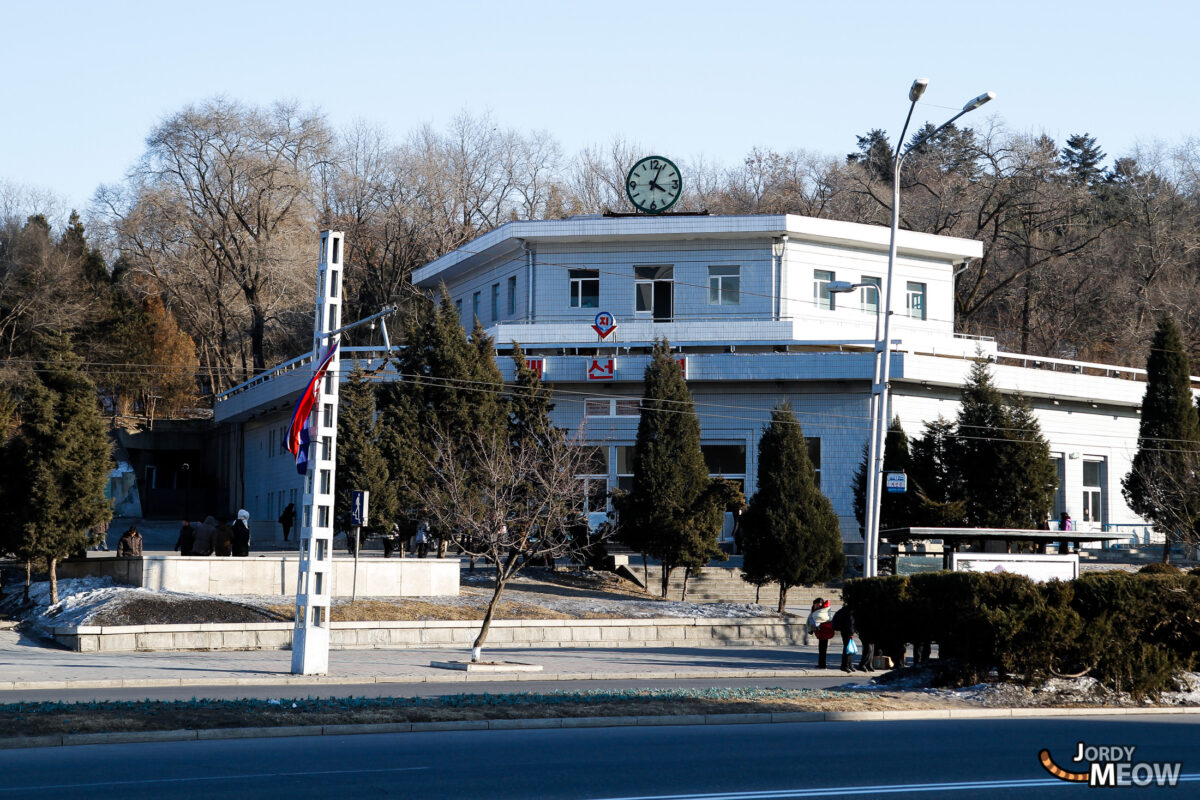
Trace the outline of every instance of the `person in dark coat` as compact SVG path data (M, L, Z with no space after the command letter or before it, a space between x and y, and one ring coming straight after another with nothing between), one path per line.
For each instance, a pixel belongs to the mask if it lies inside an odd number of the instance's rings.
M246 557L249 555L250 533L248 526L249 518L248 512L243 509L238 512L237 519L232 527L232 555L236 557Z
M194 544L195 536L194 530L189 521L183 520L177 541L174 546L174 550L179 551L181 555L191 555Z
M214 554L217 556L228 557L233 555L233 532L231 527L226 523L222 522L216 526L214 537Z
M288 541L290 533L294 524L296 514L294 503L288 503L278 519L278 521L281 525L283 530L283 537L285 542Z
M853 612L849 605L844 605L833 615L832 622L835 631L840 634L843 645L841 665L841 671L849 673L853 671L852 662L852 655L847 651L856 631L855 626Z
M135 526L131 526L121 537L118 544L116 553L117 557L142 557L142 536Z
M215 537L216 519L211 515L205 518L203 522L192 525L194 537L191 554L199 556L212 556Z

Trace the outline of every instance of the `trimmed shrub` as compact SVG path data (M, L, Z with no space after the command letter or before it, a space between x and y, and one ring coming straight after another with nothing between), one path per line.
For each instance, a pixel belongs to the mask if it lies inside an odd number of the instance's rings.
M1144 566L1138 570L1138 573L1145 574L1163 574L1178 575L1183 574L1183 571L1175 565L1163 563L1152 563Z

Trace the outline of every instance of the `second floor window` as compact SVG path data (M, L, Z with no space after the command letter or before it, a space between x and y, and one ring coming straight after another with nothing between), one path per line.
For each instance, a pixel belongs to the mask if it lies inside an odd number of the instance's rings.
M814 303L817 308L832 310L835 308L835 304L834 295L828 290L828 284L835 279L834 272L826 270L814 270L814 280L813 285Z
M490 303L491 320L494 324L499 318L500 283L492 284L491 290Z
M599 271L588 269L573 269L569 271L570 287L570 308L599 308Z
M673 318L673 266L634 266L635 312L652 314L654 322L669 321Z
M879 277L866 276L862 276L860 282L869 285L860 288L860 300L862 310L871 313L877 313L879 308L879 301L881 281Z
M508 308L507 312L510 317L516 315L516 300L517 280L516 276L510 276L507 280L507 302Z
M710 305L735 305L740 304L740 268L736 266L709 266L708 301Z
M479 320L481 300L481 292L474 292L472 298L472 312L473 316L472 325L475 320Z
M909 281L906 288L906 312L909 317L922 320L926 320L926 284Z

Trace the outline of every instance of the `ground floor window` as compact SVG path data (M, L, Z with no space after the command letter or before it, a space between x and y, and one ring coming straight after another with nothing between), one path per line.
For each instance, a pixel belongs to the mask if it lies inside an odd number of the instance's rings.
M1104 495L1103 482L1104 464L1103 460L1084 460L1083 465L1082 496L1082 521L1099 524L1103 523L1104 510L1103 499Z

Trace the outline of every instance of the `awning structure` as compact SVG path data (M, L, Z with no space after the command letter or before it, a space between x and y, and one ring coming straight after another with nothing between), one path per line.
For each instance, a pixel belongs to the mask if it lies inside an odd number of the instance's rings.
M1099 531L1056 531L1028 529L962 528L911 527L885 530L880 532L881 540L894 544L902 542L940 540L943 544L943 569L951 569L951 554L959 552L962 547L977 546L981 551L1011 553L1013 543L1034 544L1038 552L1045 553L1049 547L1066 542L1072 543L1077 551L1081 542L1108 542L1127 538L1127 534ZM1001 543L1005 546L1000 550L986 548L986 543Z

